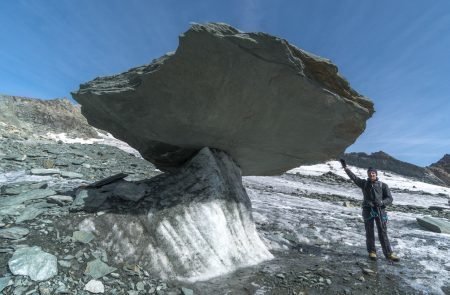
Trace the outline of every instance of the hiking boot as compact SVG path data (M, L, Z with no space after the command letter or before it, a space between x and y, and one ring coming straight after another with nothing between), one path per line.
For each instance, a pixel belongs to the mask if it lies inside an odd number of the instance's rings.
M376 252L369 252L369 258L372 260L376 260L377 258Z
M398 257L394 254L392 253L388 255L387 258L387 259L392 261L394 262L398 262L400 260L399 257Z

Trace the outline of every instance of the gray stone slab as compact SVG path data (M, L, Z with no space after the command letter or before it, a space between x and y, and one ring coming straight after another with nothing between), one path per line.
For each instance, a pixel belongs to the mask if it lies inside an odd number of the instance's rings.
M43 175L41 176L50 175L59 175L61 173L59 169L47 169L37 168L35 169L31 169L30 173L33 175Z
M85 274L90 276L94 279L98 279L108 274L117 270L117 268L111 267L106 264L99 259L96 259L96 260L88 262L85 272Z
M141 199L145 196L146 189L146 185L144 184L138 184L131 182L125 181L121 181L111 187L113 195L120 198L124 200L132 201L136 202Z
M93 232L83 231L75 231L72 236L73 240L82 243L88 243L92 241L95 237L96 236L91 233Z
M194 294L193 290L188 288L182 287L181 290L182 295L194 295Z
M4 198L0 198L0 207L12 206L21 204L31 200L33 200L45 198L52 195L56 195L56 192L50 189L36 189L34 190L28 191L20 194L16 196L9 196Z
M64 260L58 260L58 264L63 267L68 268L70 268L72 264L70 261Z
M428 230L439 233L443 233L450 234L450 222L444 220L426 216L426 217L416 219L419 224L420 225Z
M100 191L88 189L82 189L77 192L74 200L72 204L70 205L71 211L76 211L83 210L91 212L96 210L102 206L105 202L113 193L107 192L102 193Z
M21 154L14 154L10 155L6 155L2 157L2 159L7 160L23 162L24 161L27 159L27 155Z
M2 208L0 204L0 216L16 216L20 215L22 211L26 208L25 205L21 204L19 204L17 205L7 206L3 207Z
M69 204L73 202L73 198L71 196L63 195L55 195L47 197L47 202L51 203L55 203L62 206L63 205Z
M41 208L36 208L32 206L27 206L24 211L22 211L20 215L16 218L15 222L17 223L21 223L25 221L33 220L34 219L38 216L47 211Z
M53 277L58 274L57 265L57 258L53 255L42 251L40 247L35 246L33 247L26 247L16 250L11 258L8 262L9 270L15 275L20 275L29 276L31 280L36 281L44 281L49 279Z
M14 239L12 240L20 239L28 235L29 234L29 230L27 228L19 227L9 227L11 228L0 229L0 238L7 239Z
M124 173L123 173L120 173L113 175L95 182L89 185L88 187L98 188L106 185L120 180L123 179L129 175Z
M80 179L84 177L83 174L74 172L66 171L61 171L61 174L60 174L63 178L76 179Z

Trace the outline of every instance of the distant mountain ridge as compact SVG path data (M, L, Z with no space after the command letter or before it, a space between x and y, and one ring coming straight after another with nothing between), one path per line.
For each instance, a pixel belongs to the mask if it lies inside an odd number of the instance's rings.
M73 104L67 99L61 99L43 100L24 97L4 95L0 95L0 135L9 136L27 136L25 137L44 135L48 132L57 133L65 133L72 137L89 138L94 138L98 137L96 130L88 124L86 119L81 114L80 107Z
M399 160L382 151L381 151L370 154L371 155L362 152L354 153L347 153L342 156L348 164L363 168L373 167L377 169L390 171L405 176L414 178L421 181L437 185L450 186L450 155L445 155L444 158L428 167L422 167Z

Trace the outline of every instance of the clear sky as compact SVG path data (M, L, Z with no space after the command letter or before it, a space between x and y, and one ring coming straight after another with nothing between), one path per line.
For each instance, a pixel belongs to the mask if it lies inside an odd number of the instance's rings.
M159 1L141 0L5 0L0 2L0 93L4 94L42 98L70 97L70 92L78 89L79 85L98 76L115 74L145 63L177 48L179 35L188 29L190 22L225 22L243 31L261 31L284 38L300 48L329 59L339 67L340 72L356 90L374 101L376 113L368 122L366 131L347 151L373 152L382 150L401 160L422 166L435 162L450 150L450 1L446 0L379 0L375 1L345 0L276 1L272 0L229 0L225 1L203 0L163 0Z

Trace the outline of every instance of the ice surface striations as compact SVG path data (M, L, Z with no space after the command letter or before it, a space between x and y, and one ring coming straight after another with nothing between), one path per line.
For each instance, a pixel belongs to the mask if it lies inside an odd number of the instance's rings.
M278 174L300 165L322 162L339 155L364 131L366 121L374 112L372 103L352 89L346 80L339 75L337 67L328 60L310 54L290 44L285 40L263 33L244 33L226 24L210 23L204 25L195 24L185 33L180 36L179 46L175 53L169 53L148 65L144 65L114 76L98 78L82 85L72 95L82 106L82 111L91 125L107 131L137 149L143 157L165 172L181 165L203 147L210 147L225 151L239 164L243 175L269 175Z
M105 248L114 253L113 257L116 263L138 264L148 271L163 277L175 277L179 279L194 281L206 279L229 272L239 267L256 264L273 257L258 236L252 217L250 200L242 184L240 169L225 152L204 148L176 173L162 174L147 181L146 185L150 188L145 197L137 202L131 201L127 210L122 203L116 212L85 219L80 224L80 230L91 231L102 241Z

